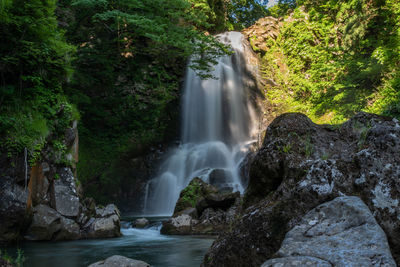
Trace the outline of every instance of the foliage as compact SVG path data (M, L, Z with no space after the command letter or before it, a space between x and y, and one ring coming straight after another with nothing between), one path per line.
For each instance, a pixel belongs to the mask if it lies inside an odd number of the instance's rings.
M49 0L44 1L34 0L30 1L14 0L1 1L0 10L0 35L2 40L0 47L0 149L10 155L21 153L27 147L31 162L35 161L44 145L48 136L52 135L56 138L62 134L64 130L76 116L73 106L68 102L63 94L62 83L70 77L72 72L70 61L74 48L65 42L62 31L58 29L57 21L54 14L56 6L55 1Z
M286 16L277 39L269 44L270 48L263 58L263 73L266 78L274 80L279 86L269 88L266 94L273 103L281 107L283 111L299 111L307 114L315 121L323 123L336 123L344 121L358 111L363 111L399 117L400 84L399 80L400 46L399 14L400 2L389 0L385 1L353 0L340 1L332 0L318 1L304 0L296 1L298 5L291 14ZM279 10L279 5L274 8Z
M16 257L14 258L8 255L9 254L5 251L0 250L0 259L4 259L6 261L10 264L17 267L22 267L25 261L25 259L24 254L22 250L18 249L17 252Z

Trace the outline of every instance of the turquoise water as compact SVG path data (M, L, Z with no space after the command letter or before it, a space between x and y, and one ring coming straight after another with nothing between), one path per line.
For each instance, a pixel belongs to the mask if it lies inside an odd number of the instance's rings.
M121 231L123 236L119 238L94 240L86 240L55 242L25 242L18 247L23 250L26 260L24 266L33 267L76 267L85 266L113 255L121 255L135 259L144 261L155 267L197 267L201 264L203 257L214 240L209 237L179 236L166 236L160 234L161 222L156 222L146 229L140 229L130 228L128 223L124 222ZM17 247L7 247L9 254L15 254Z

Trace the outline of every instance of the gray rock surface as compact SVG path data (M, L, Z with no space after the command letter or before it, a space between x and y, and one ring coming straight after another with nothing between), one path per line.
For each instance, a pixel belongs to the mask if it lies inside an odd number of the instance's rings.
M305 266L320 267L332 267L333 265L326 261L318 258L306 256L290 256L292 257L278 258L271 259L262 264L261 267L301 267Z
M80 233L80 228L79 226L74 220L63 217L61 217L61 221L60 222L61 226L59 231L54 238L56 240L73 240L81 238Z
M397 267L392 257L385 233L383 231L374 218L367 206L357 197L339 197L331 201L320 205L305 215L300 222L300 223L287 233L277 255L283 258L288 257L301 256L317 258L325 261L333 266L390 266ZM273 260L269 260L265 266L274 266L269 265Z
M61 220L62 216L53 209L46 205L41 204L33 208L33 219L25 237L25 239L32 240L51 240L56 232L58 232L61 228Z
M109 204L104 208L96 208L96 217L90 218L86 224L82 228L82 233L83 237L90 238L105 238L116 237L121 236L120 229L120 213L117 207L113 204Z
M79 213L79 198L77 194L74 176L70 168L63 168L59 170L60 179L55 180L54 184L55 198L55 206L57 211L62 215L68 217L77 217Z
M118 255L114 255L102 261L97 262L90 265L87 267L150 267L150 265L145 262L128 258L123 256Z

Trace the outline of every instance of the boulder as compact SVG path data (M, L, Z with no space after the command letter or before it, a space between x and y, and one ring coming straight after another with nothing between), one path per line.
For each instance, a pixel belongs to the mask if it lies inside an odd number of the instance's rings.
M38 241L39 240L51 240L55 234L61 229L61 220L62 216L53 209L46 205L41 204L33 208L33 219L25 237L25 239Z
M233 221L234 215L239 204L240 192L230 193L219 192L215 187L206 183L199 178L194 178L186 188L181 192L180 197L176 205L174 214L170 219L164 222L161 231L162 234L176 234L180 235L191 234L217 235L221 232Z
M96 217L90 218L86 224L82 228L82 235L87 238L104 238L117 237L121 236L120 229L121 228L120 223L120 213L117 207L113 204L109 204L104 208L96 208Z
M59 231L54 238L54 240L74 240L79 239L81 238L79 225L74 221L70 219L63 217L61 217L61 221L60 222L61 226Z
M301 262L306 265L304 261L316 261L313 265L328 266L396 266L391 254L387 239L385 234L374 218L367 206L357 197L337 197L332 201L320 205L306 214L296 226L286 234L285 239L276 255L282 258L280 262L286 262L295 267L294 260ZM277 259L264 262L263 266L272 266L277 263ZM297 256L297 260L292 258Z
M263 144L250 164L250 181L244 197L245 212L241 214L229 230L224 232L214 243L205 257L203 266L259 266L278 251L286 233L295 226L307 212L321 204L343 195L358 195L370 209L374 217L386 234L395 260L400 264L400 185L398 181L400 174L400 123L395 119L360 112L350 120L340 125L317 125L304 115L297 113L288 113L278 117L268 127Z
M150 267L150 265L145 262L128 258L123 256L118 255L114 255L102 261L97 262L90 265L87 267Z
M140 219L136 219L134 223L134 227L139 228L144 228L149 225L149 221L145 218L138 218Z
M163 222L163 226L161 229L161 234L190 234L192 233L192 223L193 219L191 216L184 214L174 217L170 218L167 222Z
M196 207L196 203L203 198L213 193L217 193L218 189L214 187L197 177L192 180L189 184L181 193L174 210L174 214L178 213L188 208L192 208Z

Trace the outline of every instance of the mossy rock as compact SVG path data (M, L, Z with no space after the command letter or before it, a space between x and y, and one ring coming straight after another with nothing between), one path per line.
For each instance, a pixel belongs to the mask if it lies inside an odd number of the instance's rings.
M175 207L174 214L182 211L188 208L195 208L198 201L207 196L214 193L218 192L217 188L211 185L204 182L200 178L196 177L189 184L185 189L181 191L179 199Z

